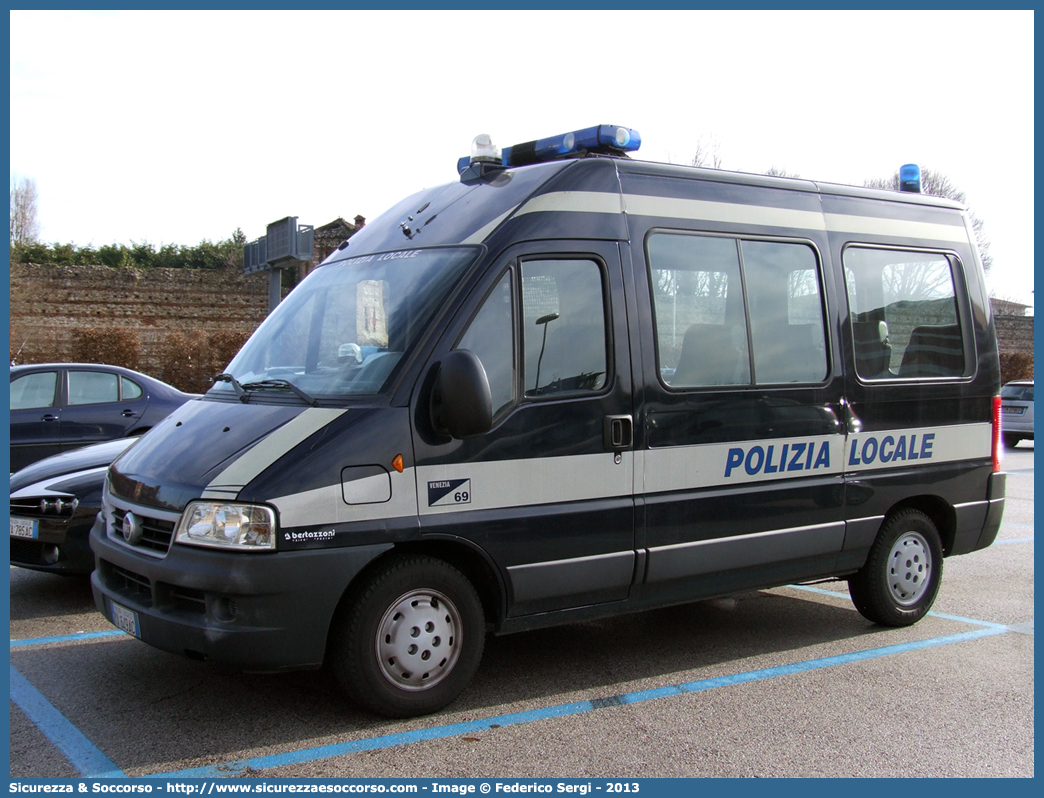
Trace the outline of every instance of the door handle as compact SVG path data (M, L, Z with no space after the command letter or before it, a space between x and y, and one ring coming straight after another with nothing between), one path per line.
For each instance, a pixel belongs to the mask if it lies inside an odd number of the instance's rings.
M137 415L134 410L128 409L124 409L122 412L122 416L128 418L136 417Z
M58 421L58 417L51 414L46 414L40 419L44 422L51 422Z
M609 451L618 451L628 449L633 445L633 424L631 415L614 415L604 417L603 428L603 440L604 448Z

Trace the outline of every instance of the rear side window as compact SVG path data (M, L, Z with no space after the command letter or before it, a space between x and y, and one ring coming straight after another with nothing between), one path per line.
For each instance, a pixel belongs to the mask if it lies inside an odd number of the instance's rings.
M143 395L143 389L136 383L125 377L121 376L120 380L121 382L122 400L132 400L141 398Z
M1017 401L1025 401L1030 402L1034 400L1034 385L1022 385L1010 384L1003 386L1001 393L1002 399Z
M901 378L934 378L963 376L966 370L964 333L959 321L952 261L949 256L939 253L854 247L845 248L843 260L852 326L856 371L859 377L866 380Z
M828 367L820 272L815 251L807 244L705 236L661 231L648 237L648 255L653 292L657 354L661 379L671 388L688 388L760 384L816 383L826 378Z
M102 372L84 371L69 371L68 376L68 388L69 394L68 401L69 405L80 405L113 402L119 401L119 377L115 374Z

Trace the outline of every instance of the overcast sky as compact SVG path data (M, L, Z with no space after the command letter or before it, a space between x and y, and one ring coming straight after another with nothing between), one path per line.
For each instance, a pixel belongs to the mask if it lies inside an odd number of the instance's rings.
M427 12L130 12L12 11L11 20L11 179L32 178L37 184L42 239L46 242L188 244L228 238L238 226L250 240L264 234L267 223L289 215L314 226L360 214L371 219L416 190L456 179L455 164L482 131L502 146L602 123L630 126L642 134L641 159L689 163L699 145L717 147L724 168L760 172L774 166L810 179L860 185L912 161L942 173L966 193L969 206L984 222L995 263L990 282L997 295L1033 304L1034 49L1032 12Z

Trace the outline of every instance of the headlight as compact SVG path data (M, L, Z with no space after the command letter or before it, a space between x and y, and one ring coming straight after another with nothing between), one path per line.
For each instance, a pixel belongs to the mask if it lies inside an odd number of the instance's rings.
M275 539L276 523L274 511L265 506L204 502L191 502L184 511L179 522L175 542L219 548L252 551L275 550Z

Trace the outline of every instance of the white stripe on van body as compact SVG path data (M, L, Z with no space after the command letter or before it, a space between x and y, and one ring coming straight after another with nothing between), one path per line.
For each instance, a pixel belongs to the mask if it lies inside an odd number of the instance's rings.
M677 446L646 450L645 493L650 494L773 480L839 475L843 473L844 439L840 434Z
M948 224L845 214L831 214L761 205L752 205L635 194L620 194L605 192L564 191L540 195L528 201L518 209L516 215L539 212L574 212L614 214L625 213L640 216L705 221L725 224L754 225L792 231L834 232L873 237L885 236L944 242L948 244L969 244L968 234L958 213L954 215L960 224Z
M247 450L211 481L202 494L202 498L233 499L251 481L277 460L307 438L333 421L346 411L342 409L308 408Z
M828 229L823 214L819 212L753 205L631 194L626 194L625 199L626 212L632 215L698 220L722 223L732 223L824 232Z
M985 423L939 427L921 427L852 434L845 440L839 435L780 438L659 448L646 451L645 492L649 494L785 479L808 478L874 470L903 468L990 457L992 452L992 425Z
M887 430L850 434L846 443L844 469L846 473L909 467L938 463L987 458L992 457L992 423L981 423L950 426Z
M897 220L878 217L835 214L825 214L827 230L833 232L875 237L894 236L968 245L969 241L967 231L963 225L954 225L906 220ZM961 219L958 213L954 212L955 217Z
M542 505L717 487L776 480L803 479L868 471L905 468L989 457L992 451L992 426L986 423L954 426L907 428L849 435L847 442L839 435L795 437L670 447L623 453L621 464L616 464L612 453L430 466L391 473L391 499L385 502L348 505L341 484L270 499L280 512L280 524L285 527L365 521L471 511ZM445 496L430 504L430 485L459 483ZM644 474L636 473L633 485L630 476L633 463L644 464ZM465 486L467 495L454 502L453 492L462 493Z
M621 452L621 461L618 465L612 452L598 454L423 466L416 468L418 501L421 515L539 505L608 498L632 496L634 487L632 479L633 452ZM439 492L438 484L470 481L467 496L454 501L456 490L434 503L430 499Z
M295 494L282 496L269 500L279 511L280 526L286 528L310 526L322 524L361 522L397 518L416 518L418 510L415 473L411 467L401 473L394 471L389 472L391 495L389 501L358 504L348 504L345 495L345 487L340 483Z

